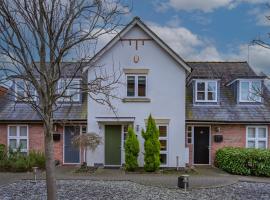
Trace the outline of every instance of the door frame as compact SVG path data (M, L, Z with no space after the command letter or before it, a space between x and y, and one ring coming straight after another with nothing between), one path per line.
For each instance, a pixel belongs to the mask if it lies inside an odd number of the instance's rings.
M76 165L81 164L81 147L79 150L79 163L71 163L65 162L65 127L67 126L71 126L76 127L73 125L64 125L63 128L63 165ZM84 125L78 125L80 128L80 136L82 133L82 126Z
M211 155L211 147L212 149L211 140L211 125L192 125L192 164L195 165L211 165L212 160ZM198 164L194 163L194 151L195 153L194 148L194 136L195 130L194 132L194 127L208 127L209 129L209 163L207 164Z
M123 126L125 125L121 124L104 124L104 166L107 167L121 167L123 162L122 158L122 154L123 138ZM115 126L113 125L118 126L122 127L119 129L121 130L120 135L121 144L120 155L120 164L118 165L106 165L105 161L106 155L106 150L105 152L106 144L106 137L105 133L106 129L106 126Z

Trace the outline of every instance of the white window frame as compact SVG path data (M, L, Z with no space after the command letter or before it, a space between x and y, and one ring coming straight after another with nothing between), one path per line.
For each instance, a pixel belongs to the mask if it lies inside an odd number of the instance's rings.
M166 140L166 146L167 144L166 149L167 150L160 150L160 154L166 154L166 164L162 164L159 166L164 167L168 166L169 160L169 135L168 137L169 133L169 125L167 124L158 124L156 125L158 128L159 131L159 127L162 126L166 126L167 132L167 133L166 137L159 137L159 141L162 140Z
M29 151L29 129L28 125L20 124L21 125L15 124L13 125L8 125L7 129L8 129L7 131L8 135L7 133L8 146L9 148L10 143L10 139L12 139L16 140L16 148L18 148L20 143L19 143L21 139L26 139L27 141L27 149L21 149L21 152L28 153ZM27 131L27 136L20 136L20 127L26 127ZM16 136L10 136L10 127L16 127ZM15 150L17 149L12 149Z
M242 84L246 82L248 82L249 88L249 95L251 94L252 88L252 82L259 82L260 84L260 89L262 92L262 84L261 80L256 79L252 80L248 79L243 79L245 80L239 80L239 102L251 103L254 102L261 102L262 100L261 96L259 96L259 100L257 101L251 99L249 100L243 100L242 97Z
M15 94L15 101L31 101L33 98L33 101L37 101L37 92L35 88L34 89L34 97L32 98L33 97L28 97L27 92L28 91L27 88L26 84L27 84L25 80L19 79L15 79L15 84L14 88ZM18 81L22 81L24 85L24 88L18 88L18 84L17 83ZM19 97L18 94L18 89L21 89L22 90L24 94L23 93L23 97Z
M255 143L255 147L257 150L258 146L259 141L265 141L266 143L266 147L265 149L269 148L268 147L268 127L266 126L247 126L246 129L246 148L250 148L248 146L248 141L254 141ZM265 128L266 132L266 138L259 138L258 135L258 129L261 128ZM255 138L249 138L248 135L248 129L250 128L255 128Z
M196 80L195 81L195 101L198 102L217 102L218 91L217 86L218 86L217 81L218 80L210 80L198 79ZM197 85L199 83L204 83L205 85L204 96L205 94L205 100L198 100L197 95L197 88L198 90ZM215 99L213 100L208 100L208 83L212 83L210 82L215 83L215 91L214 91L216 95L215 94Z
M77 90L77 94L73 96L71 96L71 98L60 97L58 100L58 102L80 102L80 96L81 98L80 90L79 88L75 89L73 89L67 88L65 92L67 93L67 96L70 95L70 90ZM67 78L63 78L59 79L59 80L57 84L57 91L60 92L61 92L60 83L61 81L65 81L69 83L71 86L73 81L78 82L78 85L82 84L81 83L81 79L79 78L73 78L75 79ZM76 97L78 98L73 98Z
M125 94L126 98L147 98L148 94L148 78L147 74L126 74L126 89ZM138 77L141 76L142 76L146 78L145 85L146 83L145 90L145 96L138 96ZM134 96L129 96L127 95L128 87L128 83L127 81L129 76L134 76L135 78L135 92Z

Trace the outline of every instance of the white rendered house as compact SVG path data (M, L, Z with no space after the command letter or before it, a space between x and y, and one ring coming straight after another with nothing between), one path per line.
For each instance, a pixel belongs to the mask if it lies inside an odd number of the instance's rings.
M88 68L88 81L93 80L94 74L102 73L102 69L109 73L116 70L122 71L119 86L112 92L120 99L114 99L112 102L116 112L115 113L107 107L97 103L88 97L88 132L94 132L100 135L103 139L103 144L99 146L94 152L90 151L87 152L87 164L90 166L98 165L111 166L120 166L125 163L124 156L124 142L128 125L133 125L135 131L140 143L139 165L143 167L143 143L144 141L141 135L141 130L146 128L146 120L151 113L156 122L160 132L161 154L161 167L183 167L188 161L188 152L185 146L185 103L186 75L190 70L189 66L138 18L134 18L134 20L129 24L97 54L93 60L96 66L103 66L99 68Z

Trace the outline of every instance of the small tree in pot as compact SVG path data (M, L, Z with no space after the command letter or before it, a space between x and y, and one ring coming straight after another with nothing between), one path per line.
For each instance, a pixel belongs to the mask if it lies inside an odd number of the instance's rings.
M75 147L80 148L83 150L84 154L84 163L86 166L86 155L87 149L90 149L91 151L95 151L96 148L102 143L102 139L98 134L92 132L85 134L81 134L76 136L72 139L72 143Z

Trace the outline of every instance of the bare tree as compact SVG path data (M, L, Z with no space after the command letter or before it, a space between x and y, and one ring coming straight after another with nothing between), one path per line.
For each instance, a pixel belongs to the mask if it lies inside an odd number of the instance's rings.
M90 98L100 97L95 101L112 107L110 100L113 96L111 92L113 88L117 85L120 75L116 72L112 74L103 73L99 73L94 80L89 83L86 81L80 83L73 80L78 77L83 78L83 68L87 66L94 67L98 69L103 66L94 66L90 61L94 53L98 37L116 30L120 25L122 15L128 12L125 2L121 2L121 0L0 0L0 57L7 62L1 62L0 75L2 85L8 85L12 82L14 86L12 92L9 92L10 98L27 104L37 112L44 124L46 165L47 198L51 200L56 200L56 186L53 145L53 136L54 112L63 105L58 101L64 102L68 99L72 101L74 96L79 92L87 92ZM67 88L73 88L74 93L67 93ZM74 61L72 62L62 62L64 61Z

